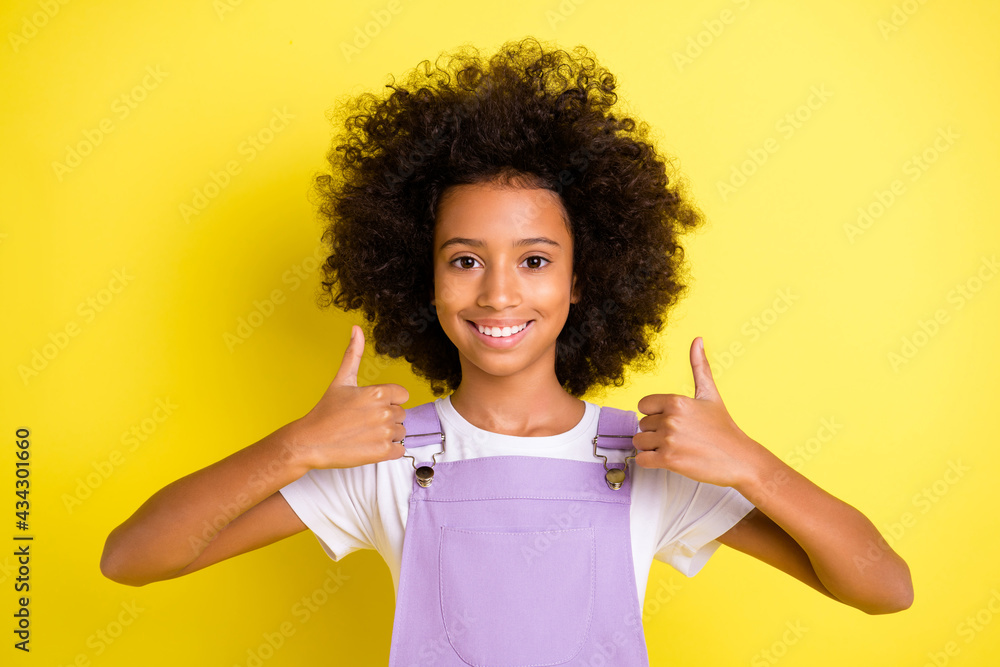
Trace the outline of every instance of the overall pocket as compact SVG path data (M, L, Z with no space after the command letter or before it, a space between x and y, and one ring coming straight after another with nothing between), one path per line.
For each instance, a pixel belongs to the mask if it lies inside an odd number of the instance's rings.
M439 585L442 617L449 641L462 660L477 667L535 667L566 664L580 652L588 636L594 611L596 546L593 527L513 531L501 529L463 528L442 526L439 556Z

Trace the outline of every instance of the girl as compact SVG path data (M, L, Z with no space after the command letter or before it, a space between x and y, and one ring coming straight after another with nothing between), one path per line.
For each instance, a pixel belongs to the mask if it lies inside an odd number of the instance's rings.
M647 126L613 114L615 79L581 46L568 53L529 39L507 43L486 62L473 50L458 51L443 68L425 62L382 99L368 93L347 104L346 131L328 157L333 171L316 178L330 251L324 270L325 305L363 310L372 333L354 327L341 366L321 399L307 414L225 459L165 486L110 534L102 557L101 570L114 581L136 586L180 576L310 528L335 561L360 548L376 548L388 563L397 595L390 664L592 664L591 658L633 665L648 665L640 618L648 570L654 556L692 577L722 543L769 563L835 600L872 614L905 610L913 601L909 569L863 514L814 485L743 432L731 419L716 388L700 337L689 349L696 395L650 394L637 403L637 413L599 406L579 398L590 390L622 385L627 367L651 368L653 338L683 291L680 235L703 221L646 138ZM378 354L405 358L441 399L405 410L409 392L397 383L357 387L357 370L369 335Z

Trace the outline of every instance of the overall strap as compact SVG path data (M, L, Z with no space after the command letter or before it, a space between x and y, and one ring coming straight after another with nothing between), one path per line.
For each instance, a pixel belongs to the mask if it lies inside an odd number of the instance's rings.
M593 452L595 457L602 459L605 470L605 479L609 489L621 490L626 479L629 461L635 458L637 451L632 442L632 438L638 431L638 416L634 411L604 406L600 410L597 433L593 441ZM614 465L608 468L607 457L597 452L598 447L622 450L629 450L633 452L625 458L622 467Z
M411 449L433 446L432 450L425 450L421 457L426 460L418 468L416 455L404 454L404 458L409 458L415 471L415 480L422 487L430 486L433 481L434 474L433 467L436 460L436 455L444 452L445 444L445 437L436 411L435 402L429 402L421 405L406 409L406 415L403 423L406 433L401 443L408 453ZM426 456L430 452L430 465L427 465Z
M634 411L621 409L603 405L600 409L598 424L596 446L603 448L633 450L633 445L631 439L638 431L638 416Z
M444 436L434 403L430 402L421 405L406 409L406 414L403 424L406 434L402 442L406 448L416 448L431 445L443 445Z
M606 471L605 478L609 487L616 490L622 488L628 466L629 460L634 458L635 449L632 443L632 438L638 431L638 416L634 411L604 406L599 411L597 434L593 441L595 457L603 459L603 465ZM434 402L430 402L407 409L403 424L406 431L402 444L409 450L429 446L436 446L429 465L424 464L418 467L415 456L408 455L416 472L416 481L420 486L427 487L433 482L433 468L437 454L444 452L445 438ZM631 450L633 455L626 457L622 469L615 466L608 468L606 457L597 453L597 447L622 450Z

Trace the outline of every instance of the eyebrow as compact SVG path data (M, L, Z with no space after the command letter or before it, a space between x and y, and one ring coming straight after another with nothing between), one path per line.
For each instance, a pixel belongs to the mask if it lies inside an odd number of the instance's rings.
M460 237L453 237L442 244L439 248L439 252L453 245L468 245L474 247L480 248L486 245L483 240ZM531 237L517 240L514 244L515 247L520 247L538 244L545 244L560 248L560 244L553 240L546 237Z

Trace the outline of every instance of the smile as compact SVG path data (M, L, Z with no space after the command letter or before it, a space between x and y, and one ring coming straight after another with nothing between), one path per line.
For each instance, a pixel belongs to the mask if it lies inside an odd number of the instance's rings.
M516 325L512 327L482 327L471 321L467 321L469 326L475 331L478 337L492 347L506 347L513 344L524 336L526 330L532 325L533 319L520 325Z

